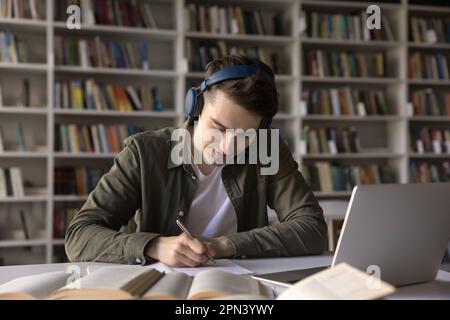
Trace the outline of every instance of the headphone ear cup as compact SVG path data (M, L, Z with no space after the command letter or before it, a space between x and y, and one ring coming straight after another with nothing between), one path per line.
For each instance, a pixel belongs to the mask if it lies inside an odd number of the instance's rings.
M195 113L197 98L196 91L194 87L187 91L185 99L185 112L187 116L193 116Z

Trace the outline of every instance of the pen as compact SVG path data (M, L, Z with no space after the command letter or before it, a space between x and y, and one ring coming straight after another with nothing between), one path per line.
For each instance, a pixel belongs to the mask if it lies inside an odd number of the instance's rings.
M176 222L179 228L191 238L194 238L190 232L187 229L182 222L178 219L177 218ZM210 255L206 254L207 258L208 256L209 261L213 262L215 265L216 263L215 261Z

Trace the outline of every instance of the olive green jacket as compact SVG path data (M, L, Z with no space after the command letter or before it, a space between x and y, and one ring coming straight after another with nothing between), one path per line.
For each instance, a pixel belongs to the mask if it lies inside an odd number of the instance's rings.
M65 250L70 261L98 261L133 264L144 264L152 260L145 256L145 249L149 242L159 236L175 236L181 233L175 221L180 218L187 215L196 192L197 179L190 164L185 163L179 164L174 163L170 156L172 149L177 142L171 141L171 135L175 128L165 128L155 131L148 131L134 135L126 139L124 149L115 157L113 166L101 179L89 196L87 201L71 222L66 233ZM279 138L279 171L273 175L260 175L260 164L226 164L222 172L222 181L237 215L237 233L226 235L236 248L235 257L259 257L309 255L321 253L324 247L327 229L322 210L312 192L299 171L290 151L283 139ZM119 232L120 227L128 224L137 211L139 212L138 230L134 233ZM276 211L280 223L268 227L267 205ZM188 119L182 127L186 128L193 123Z

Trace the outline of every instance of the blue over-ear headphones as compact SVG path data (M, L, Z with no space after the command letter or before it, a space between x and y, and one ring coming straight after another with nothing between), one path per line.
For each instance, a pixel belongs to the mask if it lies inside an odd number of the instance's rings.
M224 68L211 75L208 79L203 80L199 87L193 87L187 92L185 100L185 111L187 115L191 117L200 115L204 104L203 93L212 86L223 81L239 79L250 77L256 75L260 79L269 83L276 92L276 87L274 79L269 73L262 69L247 65L238 65ZM270 126L272 121L272 117L262 118L259 128L262 129L268 129Z

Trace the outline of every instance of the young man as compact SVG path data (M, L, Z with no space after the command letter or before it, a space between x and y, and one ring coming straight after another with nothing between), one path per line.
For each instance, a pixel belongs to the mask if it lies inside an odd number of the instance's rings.
M278 95L272 70L261 61L240 55L231 55L211 62L206 67L207 80L202 88L187 94L187 105L192 104L195 108L183 126L191 135L192 150L201 154L200 164L173 161L173 150L179 145L171 138L176 128L169 128L141 133L130 137L125 142L125 148L115 159L111 170L104 175L68 228L66 235L66 253L71 261L98 261L137 264L158 260L171 266L196 266L207 261L208 255L214 258L227 257L253 257L286 256L318 254L322 252L326 236L326 226L321 208L301 174L291 152L282 139L277 137L279 167L274 174L262 175L260 163L215 164L211 159L229 158L237 139L226 134L228 128L248 130L269 127L271 118L278 112ZM137 210L139 214L138 232L129 234L117 231L135 215ZM212 129L224 136L220 143L212 146L209 140L203 137ZM280 222L268 227L267 206L275 210ZM194 237L182 233L176 223L180 218ZM233 76L243 65L253 72L248 76ZM242 152L248 151L250 142L248 138ZM210 79L223 78L212 86Z

